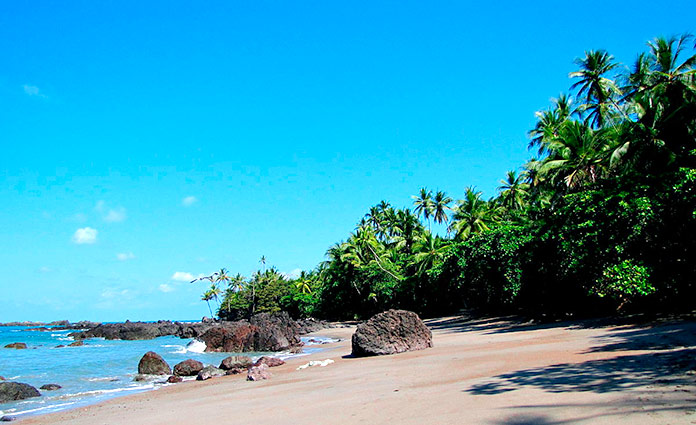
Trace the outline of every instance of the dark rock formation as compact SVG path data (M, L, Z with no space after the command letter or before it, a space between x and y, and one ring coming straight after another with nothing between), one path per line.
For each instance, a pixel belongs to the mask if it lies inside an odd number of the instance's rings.
M269 367L265 364L260 364L262 365L250 367L247 373L247 381L256 381L268 379L273 376L272 375L269 370Z
M59 345L58 345L55 347L53 348L62 348L66 347L65 345L61 344Z
M184 323L167 321L149 322L133 322L127 321L124 323L113 323L101 324L86 331L69 333L75 339L82 339L100 337L110 340L142 340L153 339L161 336L174 335L184 338L192 338L197 337L214 325L213 324L195 323Z
M8 415L3 415L5 416L0 417L0 422L6 422L15 421L16 419L16 417Z
M0 403L4 403L12 401L20 400L32 397L37 397L41 395L37 389L30 385L24 383L10 382L0 382Z
M270 351L279 351L301 345L299 334L299 327L296 322L291 319L286 312L279 313L263 313L253 316L250 321L223 322L212 327L199 337L206 345L206 351L227 352Z
M81 340L80 340L73 342L67 345L70 347L83 346L84 344L85 343Z
M19 349L26 349L27 347L28 346L24 343L20 342L16 342L14 343L8 344L4 346L4 348Z
M222 360L221 364L220 364L219 368L223 370L241 369L245 369L251 366L253 362L251 358L247 356L231 356Z
M320 330L334 327L331 323L323 320L319 320L312 318L308 318L306 319L301 319L296 321L299 327L298 332L302 335L318 331Z
M166 382L169 383L179 383L183 381L183 378L180 376L174 375L170 375L172 376L169 376Z
M60 389L63 387L57 384L46 384L42 386L41 385L40 389L45 390L51 391Z
M217 368L213 366L206 366L198 373L196 379L199 380L205 380L210 379L214 377L225 376L225 371L221 369Z
M171 375L172 373L170 366L164 360L161 356L154 352L150 351L145 354L141 359L138 366L138 374L155 375Z
M192 359L188 359L179 363L174 366L174 375L179 376L196 376L204 367L202 363L198 361Z
M263 364L267 365L269 367L274 367L279 366L285 364L285 363L286 362L279 358L266 356L264 356L260 358L254 364L254 366L259 366Z
M432 333L415 313L403 310L389 310L374 316L366 322L359 325L352 337L352 354L358 357L378 355L385 355L423 349L432 347Z

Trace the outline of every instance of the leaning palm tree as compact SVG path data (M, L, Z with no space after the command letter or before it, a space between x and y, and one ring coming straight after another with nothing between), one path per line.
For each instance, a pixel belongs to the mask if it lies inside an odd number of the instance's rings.
M211 317L211 318L214 317L212 310L210 306L210 301L214 299L216 297L215 296L211 290L206 290L202 295L201 300L206 302L208 306Z

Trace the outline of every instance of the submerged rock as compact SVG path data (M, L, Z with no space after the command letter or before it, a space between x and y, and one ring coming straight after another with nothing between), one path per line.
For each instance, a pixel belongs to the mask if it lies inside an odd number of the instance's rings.
M197 375L196 380L205 380L210 379L214 377L224 376L226 374L224 370L217 368L213 366L205 366Z
M80 340L77 341L73 342L69 344L68 343L68 347L84 346L84 342Z
M408 351L419 350L432 347L432 333L415 313L403 310L389 310L374 316L366 322L359 325L352 337L352 354L358 357L395 354Z
M174 366L174 375L179 376L196 376L204 367L202 363L198 361L192 359L188 359L179 363Z
M260 364L262 365L250 367L247 373L247 381L256 381L268 379L272 377L272 375L269 370L269 366L265 364Z
M10 382L0 382L0 403L4 403L33 397L37 397L41 395L35 387L24 383Z
M57 384L45 384L40 387L40 389L45 390L52 391L57 390L62 388L63 387Z
M4 348L17 349L26 349L27 347L26 343L19 342L15 342L15 343L8 344L4 346Z
M141 359L138 365L138 374L155 375L171 375L172 371L169 365L164 360L161 356L154 352L150 351L145 354Z

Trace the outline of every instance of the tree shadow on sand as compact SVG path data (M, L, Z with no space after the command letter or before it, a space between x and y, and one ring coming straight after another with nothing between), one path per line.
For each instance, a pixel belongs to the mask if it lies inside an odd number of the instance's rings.
M691 385L694 381L694 377L685 373L696 368L696 349L683 349L676 351L623 356L610 359L595 360L574 364L561 364L523 370L496 376L491 381L474 385L464 391L476 395L494 395L526 387L535 387L552 393L571 392L588 392L603 393L628 389L648 385Z

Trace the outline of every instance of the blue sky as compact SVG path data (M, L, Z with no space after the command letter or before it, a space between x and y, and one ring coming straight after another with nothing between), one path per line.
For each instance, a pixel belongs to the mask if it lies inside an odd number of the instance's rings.
M652 37L692 31L696 2L621 2L412 2L256 2L18 1L0 5L0 262L1 320L118 320L197 319L208 312L200 297L203 287L188 283L188 278L224 267L247 276L258 268L261 255L284 273L315 267L331 244L345 238L369 207L384 199L397 206L408 206L420 187L441 189L457 199L470 184L492 197L501 177L530 158L526 133L534 124L534 112L547 107L549 99L568 89L574 59L590 49L605 49L628 64Z

